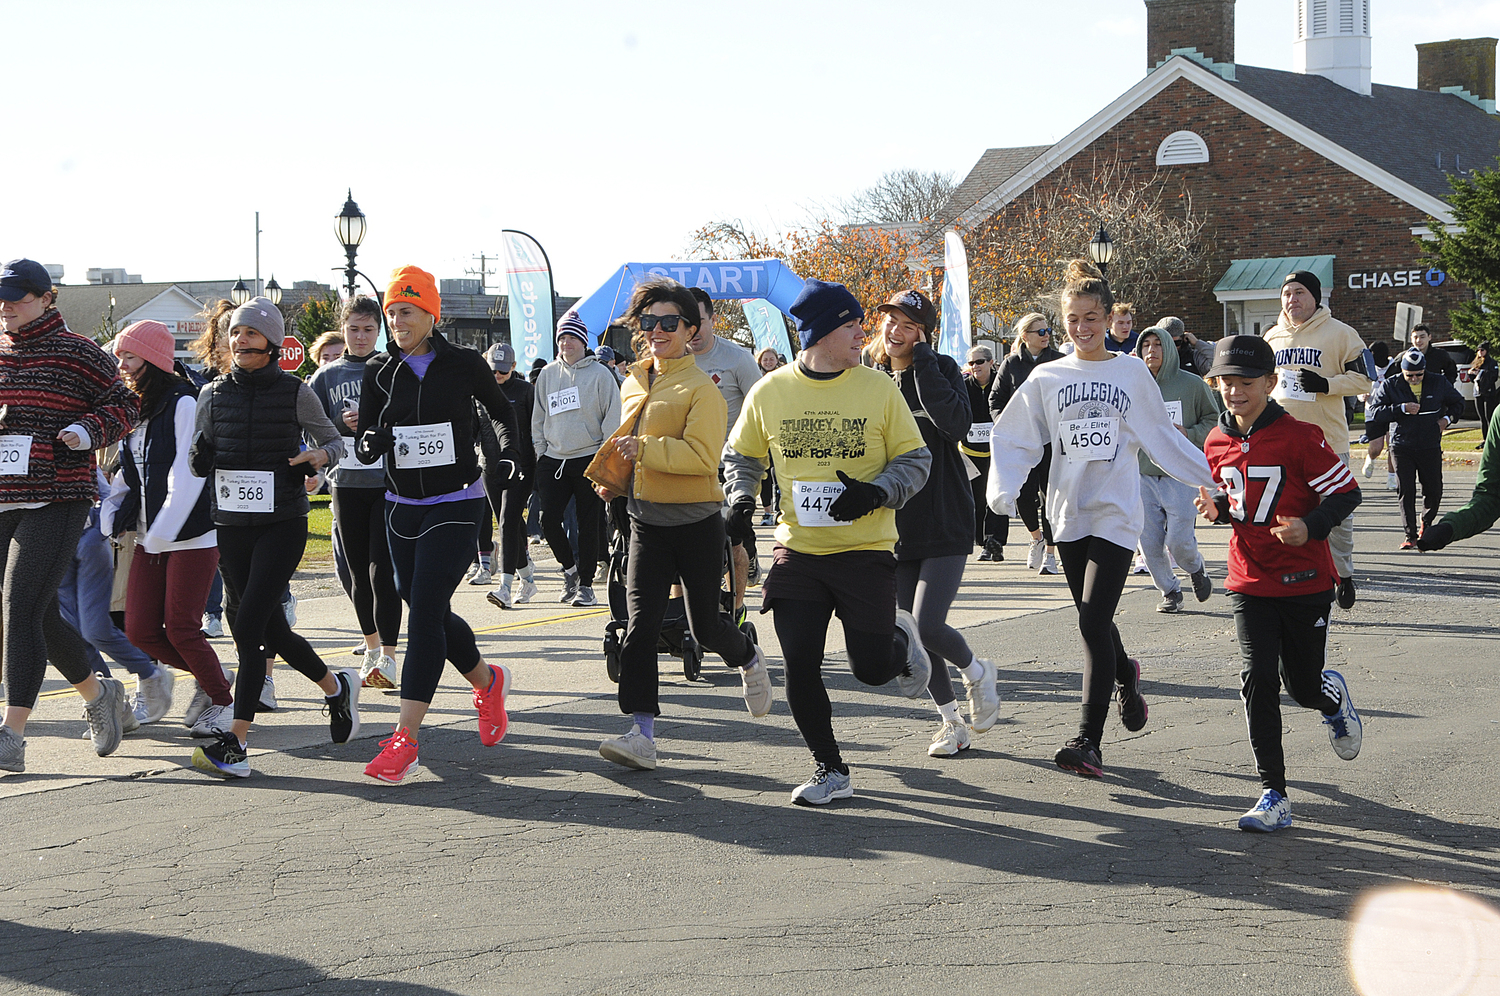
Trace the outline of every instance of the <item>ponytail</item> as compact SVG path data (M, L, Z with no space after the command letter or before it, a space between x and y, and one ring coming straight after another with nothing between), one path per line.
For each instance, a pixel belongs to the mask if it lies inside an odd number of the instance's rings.
M1060 301L1084 296L1093 297L1098 300L1101 311L1110 312L1114 305L1114 297L1105 278L1095 265L1085 259L1075 259L1068 262L1064 277L1064 286L1060 295Z

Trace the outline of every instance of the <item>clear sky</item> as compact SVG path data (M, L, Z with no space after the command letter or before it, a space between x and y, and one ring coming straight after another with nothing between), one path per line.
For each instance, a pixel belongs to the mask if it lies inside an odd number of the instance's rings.
M261 211L261 277L337 283L342 256L332 224L349 187L370 221L359 265L382 285L392 267L413 262L443 277L462 277L479 253L499 252L501 228L528 230L550 253L559 293L586 295L623 261L680 258L695 227L733 217L764 229L797 226L815 205L835 201L899 167L965 173L986 147L1052 143L1066 134L1145 74L1145 14L1141 0L1034 0L583 2L323 2L3 1L3 65L11 150L0 172L8 195L0 254L66 265L66 283L83 283L88 267L123 267L151 281L252 277L255 211ZM1379 83L1415 86L1415 42L1500 34L1500 0L1373 0L1373 79ZM1237 62L1291 69L1294 0L1238 0Z

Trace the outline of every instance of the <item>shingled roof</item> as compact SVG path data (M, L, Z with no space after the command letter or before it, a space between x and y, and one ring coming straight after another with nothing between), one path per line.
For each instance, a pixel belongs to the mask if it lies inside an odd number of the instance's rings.
M926 232L937 231L948 225L964 211L975 204L981 197L997 187L1050 148L1045 146L1036 146L988 149L952 193L944 205L926 228Z
M1500 118L1453 94L1374 84L1370 96L1363 96L1322 76L1237 65L1233 85L1374 165L1435 196L1444 198L1451 190L1448 179L1456 170L1494 169L1500 152Z

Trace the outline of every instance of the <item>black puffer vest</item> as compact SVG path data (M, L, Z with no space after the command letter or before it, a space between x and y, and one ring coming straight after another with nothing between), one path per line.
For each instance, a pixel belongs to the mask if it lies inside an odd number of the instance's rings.
M189 383L181 383L169 394L157 412L148 416L147 422L133 431L144 433L142 457L144 466L144 486L140 467L135 462L128 438L120 446L121 470L130 489L116 515L116 534L125 529L135 529L155 520L167 498L172 468L177 456L175 426L176 411L181 399L185 397L197 399L197 391ZM215 529L210 512L213 485L211 481L206 484L189 516L172 541L177 542L197 538ZM139 515L142 495L146 512L144 522Z
M220 526L262 525L308 515L309 507L304 484L307 477L301 468L287 464L301 450L301 433L295 405L302 382L273 363L253 372L232 366L229 375L215 380L211 386L212 435L216 445L215 470L267 470L275 472L275 511L267 513L226 512L217 507L217 482L211 477L209 483L214 493L213 521Z

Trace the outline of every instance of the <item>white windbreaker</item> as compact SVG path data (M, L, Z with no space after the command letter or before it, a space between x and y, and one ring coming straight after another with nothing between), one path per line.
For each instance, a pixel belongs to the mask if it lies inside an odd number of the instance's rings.
M1188 485L1215 488L1204 453L1177 429L1169 414L1160 389L1145 363L1130 354L1114 354L1102 361L1083 361L1075 354L1036 367L1006 407L992 433L987 499L993 512L1015 515L1015 498L1049 443L1053 446L1045 509L1057 541L1073 541L1092 535L1134 550L1144 523L1137 456L1141 450L1168 475Z

